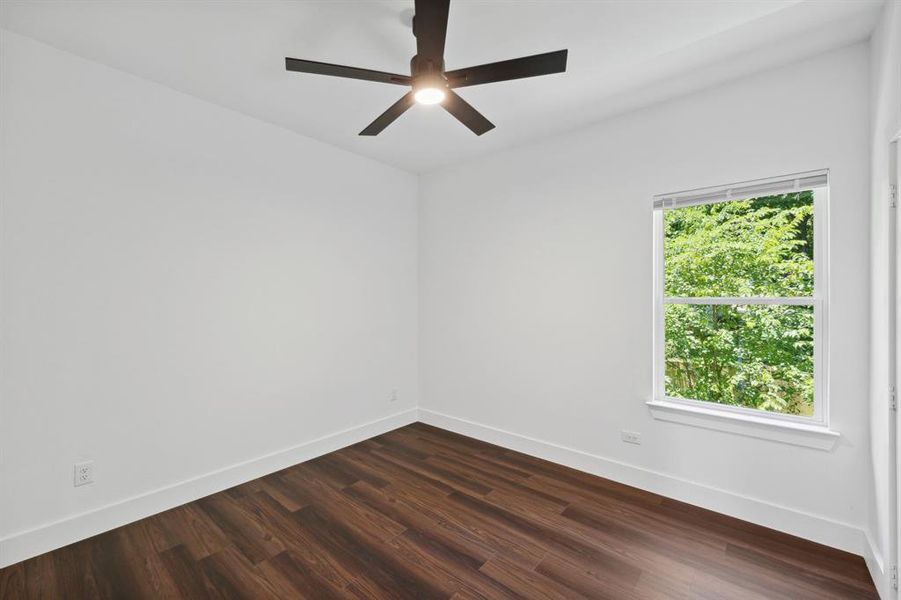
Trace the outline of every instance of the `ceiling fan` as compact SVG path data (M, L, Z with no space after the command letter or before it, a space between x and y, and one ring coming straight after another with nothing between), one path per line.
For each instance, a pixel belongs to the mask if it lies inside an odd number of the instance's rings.
M375 137L415 103L440 105L477 135L482 135L496 126L453 91L457 88L562 72L566 71L567 49L449 71L444 68L444 50L450 0L415 0L415 14L413 20L413 31L417 44L417 53L411 60L411 75L402 75L366 69L286 57L286 70L410 86L411 90L379 116L358 135Z

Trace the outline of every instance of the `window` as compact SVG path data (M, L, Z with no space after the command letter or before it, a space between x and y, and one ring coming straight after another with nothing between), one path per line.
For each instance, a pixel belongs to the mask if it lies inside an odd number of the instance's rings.
M828 421L824 369L826 330L826 235L827 171L820 171L655 197L656 280L655 289L655 404L714 412L737 418L749 417L753 420L826 426Z

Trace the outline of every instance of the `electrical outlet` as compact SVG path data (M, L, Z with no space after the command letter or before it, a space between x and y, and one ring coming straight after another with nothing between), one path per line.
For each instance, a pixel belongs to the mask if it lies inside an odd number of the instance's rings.
M84 462L76 463L74 466L74 486L76 487L92 483L94 479L94 461L86 461Z
M641 445L641 434L638 432L623 430L621 432L621 437L623 442L632 444Z
M398 398L398 394L396 389L392 391L389 402L396 402Z

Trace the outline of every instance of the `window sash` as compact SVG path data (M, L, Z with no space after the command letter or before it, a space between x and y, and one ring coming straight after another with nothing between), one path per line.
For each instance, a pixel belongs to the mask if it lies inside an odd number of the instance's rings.
M782 305L813 306L815 303L815 297L663 297L664 304L716 305Z
M826 299L828 268L828 169L769 179L665 195L654 197L654 328L653 335L654 363L653 396L656 400L705 408L730 414L743 414L767 420L829 426L828 387L828 304ZM706 400L671 397L665 394L665 343L664 308L665 304L761 304L814 306L814 416L792 415L738 406L722 404ZM665 282L663 213L665 209L742 199L806 190L814 191L814 291L811 297L664 297ZM737 194L741 191L759 190L750 195L728 197L727 192ZM696 201L702 196L715 199L702 202ZM685 203L677 203L677 197L686 198ZM762 190L763 184L771 185L770 189ZM807 181L818 184L799 186ZM722 195L716 197L711 189Z

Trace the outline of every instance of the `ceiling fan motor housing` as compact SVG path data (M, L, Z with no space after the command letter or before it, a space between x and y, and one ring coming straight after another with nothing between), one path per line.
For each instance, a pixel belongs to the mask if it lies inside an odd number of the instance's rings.
M444 65L442 59L439 64L432 60L423 58L416 54L411 60L410 66L413 82L412 86L414 92L426 88L431 88L444 89L448 88L448 83L444 73Z

